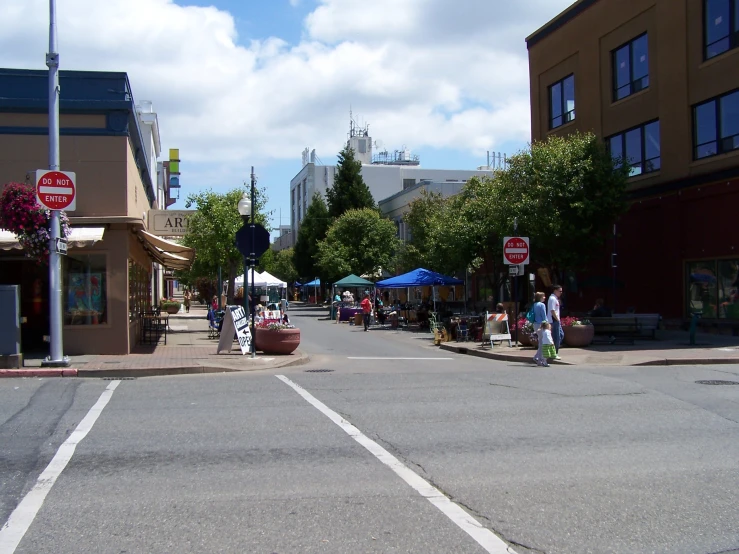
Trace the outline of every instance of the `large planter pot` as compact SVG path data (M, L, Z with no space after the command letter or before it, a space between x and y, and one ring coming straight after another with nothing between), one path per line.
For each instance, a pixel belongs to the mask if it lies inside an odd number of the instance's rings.
M273 330L258 328L255 334L255 349L261 351L265 354L291 354L300 344L300 329L289 329Z
M563 327L564 333L564 344L571 347L581 347L588 346L592 342L594 335L594 325L576 325L574 326L569 326Z
M180 308L180 306L167 306L165 309L165 311L169 314L176 314L179 312Z
M521 329L518 329L518 342L523 346L537 346L537 343L533 341L530 334Z

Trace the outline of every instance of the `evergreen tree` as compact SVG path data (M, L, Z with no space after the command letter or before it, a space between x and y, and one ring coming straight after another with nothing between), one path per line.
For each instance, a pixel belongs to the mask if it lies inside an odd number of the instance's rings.
M315 192L298 232L297 239L293 251L293 263L299 276L312 278L320 274L315 257L318 251L318 243L324 239L332 220L321 193Z
M361 162L355 159L353 150L347 145L338 155L337 170L333 185L326 192L329 215L334 218L338 218L345 212L351 209L376 208L374 200L369 189L362 178L361 171Z

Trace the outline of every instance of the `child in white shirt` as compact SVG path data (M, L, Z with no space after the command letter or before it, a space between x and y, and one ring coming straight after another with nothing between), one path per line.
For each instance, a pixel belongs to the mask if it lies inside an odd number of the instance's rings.
M536 361L537 364L545 367L549 367L548 359L552 359L555 358L556 354L555 346L551 332L551 323L544 321L537 332L540 346L541 344L542 354L542 359Z

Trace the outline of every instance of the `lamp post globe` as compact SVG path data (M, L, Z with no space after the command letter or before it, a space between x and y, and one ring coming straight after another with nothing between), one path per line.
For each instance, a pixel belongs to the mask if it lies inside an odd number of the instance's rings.
M241 198L238 203L238 210L239 214L243 217L250 217L251 215L252 204L249 193L244 192Z

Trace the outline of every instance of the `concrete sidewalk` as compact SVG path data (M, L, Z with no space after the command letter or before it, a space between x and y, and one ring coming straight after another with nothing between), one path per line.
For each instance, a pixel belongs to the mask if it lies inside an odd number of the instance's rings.
M701 333L697 334L695 347L690 345L688 332L676 331L657 331L657 340L636 340L633 345L622 345L598 344L583 348L561 347L560 352L561 360L552 363L567 365L607 365L630 366L661 365L739 364L739 337ZM440 345L443 350L493 359L531 364L535 349L531 347L510 347L497 344L492 349L488 347L482 348L476 342L447 342Z
M0 377L68 377L123 378L202 373L215 373L271 369L307 363L308 357L299 350L290 355L280 356L267 356L257 353L256 358L241 354L238 344L234 342L230 353L216 354L218 339L208 339L207 306L194 303L187 314L183 308L177 315L170 315L166 346L162 337L156 346L137 345L129 355L94 355L70 356L70 368L41 368L42 357L25 358L23 369L0 370Z

